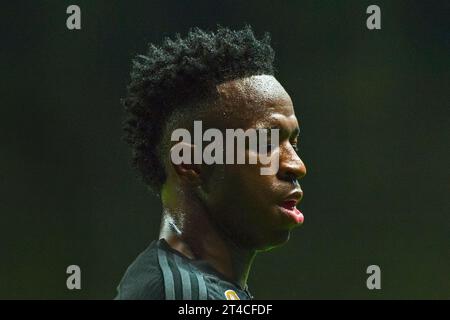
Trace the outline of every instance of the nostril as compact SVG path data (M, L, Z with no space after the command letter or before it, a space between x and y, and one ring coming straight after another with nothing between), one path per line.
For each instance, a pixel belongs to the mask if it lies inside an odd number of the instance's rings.
M281 180L295 184L298 184L297 177L293 172L285 172L281 174L280 177Z

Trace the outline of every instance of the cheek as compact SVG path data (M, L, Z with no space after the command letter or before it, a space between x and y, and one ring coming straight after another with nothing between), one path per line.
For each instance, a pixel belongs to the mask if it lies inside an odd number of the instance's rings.
M226 211L228 215L232 211L239 211L242 215L246 211L253 211L257 209L260 211L269 206L275 201L276 181L276 176L260 175L260 165L242 164L235 164L233 165L219 165L208 168L208 181L205 189L207 193L206 204L211 210L215 210Z
M260 175L259 165L239 165L229 169L225 173L225 178L228 188L227 193L235 199L239 199L240 202L246 202L250 205L261 205L265 204L273 198L274 188L274 176Z

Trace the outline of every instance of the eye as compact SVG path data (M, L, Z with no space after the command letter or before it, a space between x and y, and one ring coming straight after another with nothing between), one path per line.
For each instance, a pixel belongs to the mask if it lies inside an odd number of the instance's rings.
M264 139L263 140L258 133L257 138L257 143L258 147L257 148L258 152L262 152L261 149L262 146L265 146L265 153L266 151L268 155L269 154L276 148L276 144L271 141L271 137L270 134Z
M298 153L299 149L298 144L297 142L291 142L291 144L294 150Z

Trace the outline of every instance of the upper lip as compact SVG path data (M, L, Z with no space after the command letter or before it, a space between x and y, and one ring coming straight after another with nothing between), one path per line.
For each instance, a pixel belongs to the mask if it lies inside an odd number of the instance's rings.
M299 189L295 189L291 192L290 192L288 196L287 195L283 201L283 203L294 202L295 200L295 205L297 205L301 200L303 196L303 192L302 190L298 188Z

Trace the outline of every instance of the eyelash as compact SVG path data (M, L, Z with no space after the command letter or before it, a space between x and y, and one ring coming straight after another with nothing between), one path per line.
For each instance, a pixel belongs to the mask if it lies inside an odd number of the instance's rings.
M298 142L291 142L291 145L296 153L300 152L299 151ZM269 154L272 150L274 145L269 142L268 141L266 149Z
M298 153L299 151L298 143L292 143L291 141L291 146L293 147L294 151ZM267 146L267 151L270 152L272 151L273 145L273 144L268 143Z

